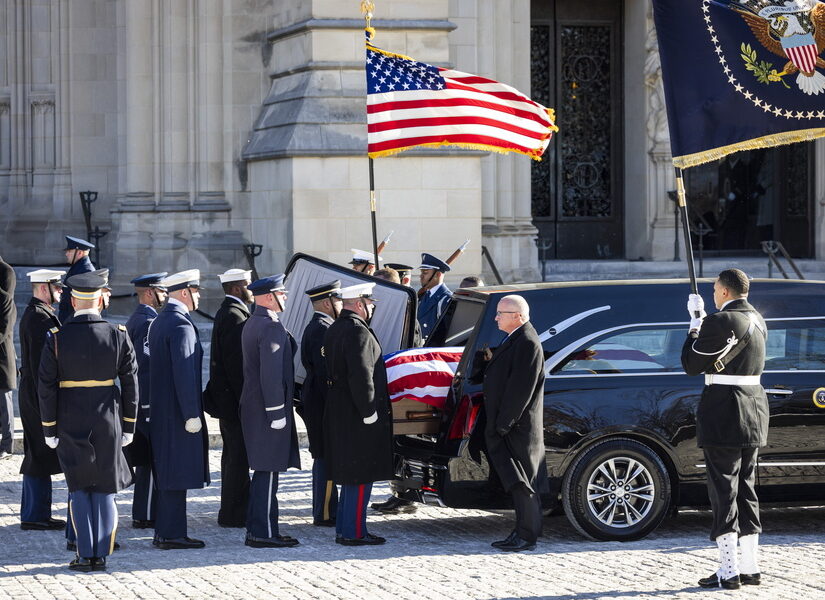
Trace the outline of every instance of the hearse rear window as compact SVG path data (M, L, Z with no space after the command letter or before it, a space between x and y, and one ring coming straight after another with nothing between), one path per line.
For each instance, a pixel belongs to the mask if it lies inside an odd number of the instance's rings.
M788 370L825 370L825 320L807 320L805 321L788 321L768 322L769 331L766 348L765 371Z
M445 336L441 338L444 324L440 324L439 329L434 333L434 337L444 341L426 345L462 346L466 344L472 331L484 311L486 303L468 300L457 299L452 305L443 320L449 319Z
M670 327L627 329L600 339L572 353L554 373L566 375L576 375L671 372L682 372L681 351L685 338L685 326Z

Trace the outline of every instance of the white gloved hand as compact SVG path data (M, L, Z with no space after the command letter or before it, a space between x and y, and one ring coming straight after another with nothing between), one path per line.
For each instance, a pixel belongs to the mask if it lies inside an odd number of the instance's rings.
M197 418L186 419L185 426L185 430L190 433L197 433L201 431L202 426L201 419Z
M692 318L690 322L689 331L694 331L699 332L701 328L703 320L702 318Z
M57 437L45 437L45 442L48 447L52 449L54 449L58 446L59 440Z
M286 418L282 418L277 420L271 421L270 425L272 429L279 430L285 428L286 424Z
M369 425L374 423L377 422L378 418L377 412L375 412L369 417L367 417L363 419L364 424Z
M694 313L704 313L704 302L701 296L697 294L690 294L688 298L687 305L687 309L691 317L693 318L697 315ZM703 314L702 319L705 315Z
M121 439L121 443L122 447L128 446L128 445L132 443L134 436L134 434L130 433L123 433Z

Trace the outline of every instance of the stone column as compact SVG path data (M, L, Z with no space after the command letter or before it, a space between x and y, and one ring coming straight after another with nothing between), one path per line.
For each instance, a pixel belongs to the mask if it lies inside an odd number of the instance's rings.
M190 174L190 116L190 32L188 24L190 4L188 0L164 0L161 5L163 9L160 24L163 34L161 65L162 73L161 94L162 134L162 195L158 209L163 210L178 210L188 207L191 199Z
M55 215L69 215L71 211L72 190L71 181L71 169L70 120L71 108L70 97L70 39L69 0L59 0L56 6L57 15L54 19L56 33L53 37L55 50L53 63L55 71L54 79L55 89L55 103L54 118L55 146L54 179L52 197Z
M27 123L28 106L27 99L28 86L26 82L25 53L21 51L25 41L25 32L30 24L26 16L26 2L22 0L14 0L9 6L8 33L8 68L11 97L10 102L10 132L11 140L9 195L15 202L16 207L23 207L30 194L27 172L28 166L26 146L28 128Z
M151 208L155 202L154 192L156 187L154 162L155 132L155 90L153 29L159 22L157 15L153 15L153 2L145 0L126 3L126 137L126 183L125 196L121 200L122 207Z

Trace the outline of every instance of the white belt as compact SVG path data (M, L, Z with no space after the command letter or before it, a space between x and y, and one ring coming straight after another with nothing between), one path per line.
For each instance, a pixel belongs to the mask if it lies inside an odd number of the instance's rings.
M761 385L761 376L758 375L744 376L724 375L716 374L705 374L705 385L725 385L736 386L757 385Z

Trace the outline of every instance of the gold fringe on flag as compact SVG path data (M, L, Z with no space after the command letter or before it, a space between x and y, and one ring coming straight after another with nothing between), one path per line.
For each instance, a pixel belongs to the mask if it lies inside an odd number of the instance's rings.
M748 140L692 154L675 157L671 160L675 167L685 169L721 159L728 155L741 151L774 147L799 142L809 141L825 136L825 128L817 128L785 132Z
M512 148L507 148L482 144L473 144L452 142L448 140L438 142L434 142L418 144L381 151L368 153L369 158L377 158L391 156L413 148L428 147L439 147L450 146L465 149L494 152L500 154L517 153L522 154L540 162L542 158L540 151L536 150L530 152L526 152Z

